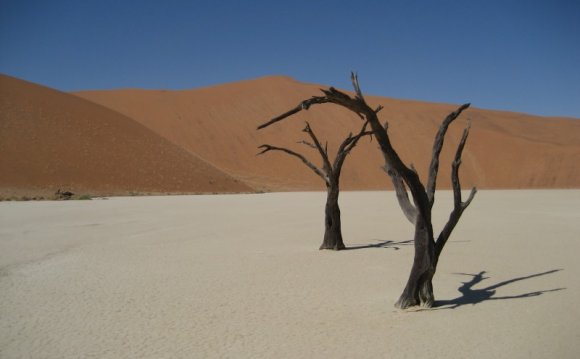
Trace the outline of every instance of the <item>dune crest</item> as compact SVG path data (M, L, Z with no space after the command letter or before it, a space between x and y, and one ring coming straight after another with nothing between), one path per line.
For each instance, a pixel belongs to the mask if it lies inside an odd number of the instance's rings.
M361 120L348 111L329 105L317 106L302 112L285 122L257 132L256 126L292 108L304 99L320 94L319 89L327 86L301 83L285 76L273 76L193 90L171 91L130 89L101 91L83 91L75 94L108 107L133 118L177 145L198 155L224 171L243 180L257 188L269 190L302 190L323 189L323 185L295 159L279 154L256 157L258 145L265 143L294 148L316 160L318 156L308 148L295 144L303 138L304 123L308 120L320 139L329 141L331 152L348 133L358 131ZM448 171L455 148L468 119L472 120L472 132L464 153L461 177L465 188L475 185L481 188L559 188L580 187L580 120L541 117L517 113L471 108L450 129L442 155L442 168L439 182L440 188L450 188L450 176ZM440 123L457 106L369 96L368 102L385 107L379 115L381 120L388 120L392 140L405 162L414 164L422 176L426 175L433 139ZM382 189L390 186L389 180L380 169L384 162L374 142L362 141L345 165L342 186L346 189Z

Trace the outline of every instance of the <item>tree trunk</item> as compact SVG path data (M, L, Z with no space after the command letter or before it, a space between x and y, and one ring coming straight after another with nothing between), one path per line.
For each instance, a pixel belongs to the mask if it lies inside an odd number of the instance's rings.
M433 232L431 223L427 223L422 216L418 216L415 228L415 236L414 240L415 254L412 268L405 289L396 303L395 306L399 308L404 309L412 306L421 305L425 307L431 307L434 302L432 279L435 273L437 261L435 255L435 251L433 237Z
M338 184L328 186L327 195L327 200L325 210L325 230L324 239L319 249L323 249L340 250L345 248L343 241L341 229L340 209L338 202L339 191Z

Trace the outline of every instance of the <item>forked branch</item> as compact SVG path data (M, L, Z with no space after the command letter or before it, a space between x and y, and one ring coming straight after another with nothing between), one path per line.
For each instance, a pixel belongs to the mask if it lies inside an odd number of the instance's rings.
M346 139L340 145L335 159L333 168L338 171L340 171L345 159L353 148L357 145L358 141L363 137L372 135L374 133L371 131L367 131L366 129L368 125L368 121L365 122L358 134L354 136L350 133Z
M354 99L357 99L363 103L367 104L362 93L358 80L358 76L355 72L351 72L351 81L353 85L354 89L356 93L356 98Z
M324 149L314 132L310 126L310 124L306 121L306 125L303 131L309 135L313 142L314 146L318 151L322 158L323 162L323 169L329 176L332 172L332 167L328 155L326 147Z
M429 169L428 180L426 190L431 208L433 208L437 177L439 166L439 158L443 146L446 133L449 126L462 112L471 105L467 103L461 106L456 110L448 115L441 125L435 137L432 153L432 158Z
M459 168L461 164L461 160L462 154L469 132L471 126L471 122L468 122L468 124L464 130L463 134L457 149L454 161L452 165L452 182L454 194L454 208L461 208L462 212L470 204L476 191L476 187L472 189L471 193L466 202L462 202L460 181L459 180Z
M439 256L451 233L457 224L464 210L469 206L477 191L476 187L473 187L468 198L465 202L462 202L462 197L459 176L459 168L461 164L461 159L463 150L468 137L471 124L469 121L468 124L464 130L453 161L451 174L454 199L454 208L451 213L448 221L441 232L435 244L436 259Z

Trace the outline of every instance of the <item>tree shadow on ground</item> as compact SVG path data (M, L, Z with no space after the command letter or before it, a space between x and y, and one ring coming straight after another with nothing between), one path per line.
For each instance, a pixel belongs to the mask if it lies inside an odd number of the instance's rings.
M434 304L435 309L454 309L467 304L473 305L490 300L501 300L525 298L538 296L544 293L559 291L567 288L559 288L547 290L534 291L517 295L505 296L495 296L496 289L516 282L537 277L555 273L563 269L555 269L548 271L515 278L494 284L482 289L473 289L473 287L489 277L484 277L485 271L482 271L477 274L461 273L455 273L459 275L472 276L471 280L467 282L462 282L462 285L457 290L462 294L454 299L446 300L436 300Z
M383 241L375 240L377 243L355 246L346 247L344 250L352 250L372 248L386 248L391 249L398 250L401 248L398 246L408 245L412 245L414 240L398 241L399 242L389 240Z

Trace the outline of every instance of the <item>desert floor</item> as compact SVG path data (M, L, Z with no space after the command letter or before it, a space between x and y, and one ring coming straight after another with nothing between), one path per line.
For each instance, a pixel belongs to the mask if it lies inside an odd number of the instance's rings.
M404 286L413 259L412 226L403 218L392 192L346 192L341 194L344 239L351 250L335 252L317 250L323 235L324 193L281 193L244 195L140 197L85 201L0 203L0 358L411 358L577 358L580 353L580 190L522 190L518 191L480 191L465 213L442 255L434 285L439 307L428 310L397 311L393 305ZM451 208L452 192L438 192L435 212L436 232L441 228Z

